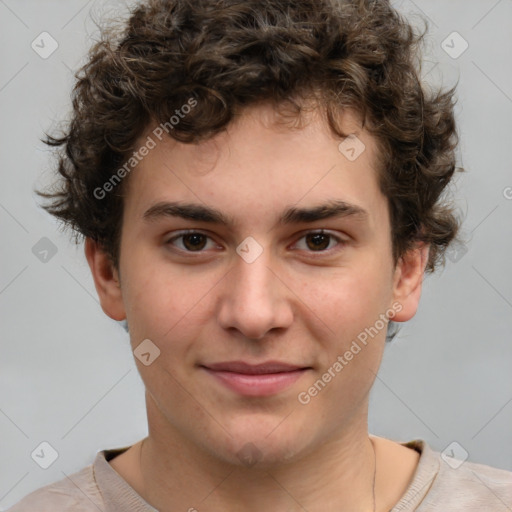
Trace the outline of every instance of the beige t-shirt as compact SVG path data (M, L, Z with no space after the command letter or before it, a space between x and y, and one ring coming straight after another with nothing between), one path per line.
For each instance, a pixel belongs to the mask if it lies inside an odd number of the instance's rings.
M424 440L417 439L399 444L414 449L420 453L419 462L412 479L404 495L390 512L451 512L455 511L468 512L512 512L512 472L476 463L465 462L455 469L455 459L451 459L449 464L442 459L440 453L432 450ZM107 462L130 447L98 451L93 463L66 478L36 490L28 495L6 512L58 512L62 511L85 512L158 512L155 508L148 504Z

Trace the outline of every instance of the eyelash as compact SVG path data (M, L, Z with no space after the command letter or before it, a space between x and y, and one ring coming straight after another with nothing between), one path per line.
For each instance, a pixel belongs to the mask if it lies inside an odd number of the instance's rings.
M298 239L301 240L309 235L325 235L339 243L334 248L316 251L305 251L312 254L329 255L342 249L348 242L345 240L325 230L321 229L322 230L313 230L305 233ZM173 245L172 242L185 236L195 234L201 235L211 239L209 235L200 231L192 230L185 230L187 231L182 231L165 242L166 245ZM199 255L205 252L205 250L193 251L178 248L177 251L189 254L197 254Z

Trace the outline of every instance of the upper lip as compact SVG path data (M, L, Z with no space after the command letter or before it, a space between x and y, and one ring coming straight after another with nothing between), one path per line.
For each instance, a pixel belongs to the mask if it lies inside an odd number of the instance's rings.
M231 361L227 362L224 362L208 364L203 366L211 370L218 371L227 371L237 373L254 375L287 372L308 368L309 367L295 365L278 361L269 361L258 364L250 364L243 361Z

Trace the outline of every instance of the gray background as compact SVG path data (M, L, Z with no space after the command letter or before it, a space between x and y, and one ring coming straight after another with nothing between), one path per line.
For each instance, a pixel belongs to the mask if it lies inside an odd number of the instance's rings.
M0 369L0 510L7 508L34 489L60 479L91 463L98 450L129 445L147 435L143 387L135 366L125 331L101 311L81 246L75 247L50 216L37 207L33 188L51 180L51 153L38 139L68 113L73 78L97 30L90 16L116 15L124 10L124 2L0 0L1 66L0 70L1 148L0 220L2 232L0 283L0 311L2 326ZM452 86L459 77L457 115L460 135L459 164L465 168L451 189L464 216L463 235L467 237L467 245L450 254L445 270L425 280L421 306L415 318L403 326L398 339L386 348L384 360L371 395L370 432L399 441L422 438L441 452L455 440L468 452L469 460L512 470L512 273L510 269L512 242L512 187L510 152L512 127L511 0L402 1L393 4L416 25L426 16L430 23L423 74L428 83ZM49 442L59 453L57 460L45 471L30 456L43 440ZM49 32L60 47L44 60L30 46L43 30ZM456 58L449 56L440 45L455 30L470 44L467 50ZM58 250L42 262L31 249L46 236ZM447 41L458 52L461 41L452 38Z

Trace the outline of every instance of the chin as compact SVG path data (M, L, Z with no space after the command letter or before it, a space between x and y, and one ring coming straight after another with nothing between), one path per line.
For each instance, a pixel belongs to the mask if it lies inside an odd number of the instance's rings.
M220 440L216 447L214 439L208 447L217 458L223 459L227 463L243 467L259 469L267 469L288 463L300 457L313 448L311 437L305 439L304 432L291 423L287 428L282 424L277 427L282 418L276 423L275 419L269 427L269 421L262 420L260 424L256 418L242 425L232 426L229 431L233 436Z

